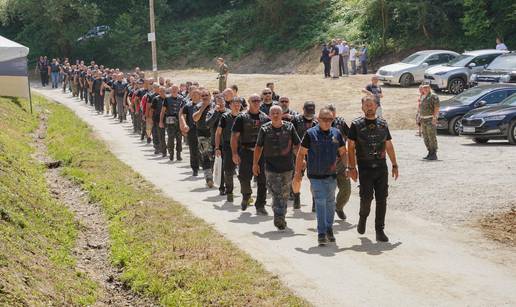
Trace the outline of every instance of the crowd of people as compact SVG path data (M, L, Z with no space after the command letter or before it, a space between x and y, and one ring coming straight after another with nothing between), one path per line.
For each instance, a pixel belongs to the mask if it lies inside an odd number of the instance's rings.
M273 224L280 231L288 227L285 218L288 200L293 200L293 210L301 210L300 188L302 177L306 174L311 184L312 210L317 216L318 244L323 245L335 241L333 226L335 213L340 219L347 219L344 209L352 190L350 180L360 181L360 209L357 229L360 234L364 233L372 202L376 200L375 230L377 241L387 242L388 238L384 232L389 173L386 159L388 155L392 165L391 175L397 180L398 166L387 122L377 114L382 91L375 82L363 89L365 94L361 102L364 115L352 121L350 126L332 104L320 106L317 111L315 102L306 100L300 113L290 109L290 97L276 94L273 82L266 84L259 94L252 94L246 99L238 95L238 85L226 86L228 71L223 59L219 59L219 89L210 90L196 82L174 83L171 79L146 77L139 67L129 73L99 65L92 61L87 65L82 60L71 64L66 58L61 65L55 58L45 68L46 58L42 57L39 63L42 85L48 85L47 71L51 76L53 88L59 88L95 108L98 114L117 118L119 122L131 121L134 133L139 135L142 141L153 144L155 154L177 161L182 161L183 141L187 142L192 176L198 176L201 168L207 188L218 186L220 195L225 195L227 202L234 203L234 176L237 175L241 196L240 208L244 211L253 204L257 215L268 215L266 208L267 190L272 196ZM220 182L215 182L213 171L216 156L222 161ZM252 199L254 179L257 187L256 199Z
M367 66L368 55L367 54L368 50L365 44L360 46L353 44L341 39L334 39L328 44L323 44L322 52L320 60L324 65L324 77L336 79L343 76L355 75L359 72L366 74L368 73Z

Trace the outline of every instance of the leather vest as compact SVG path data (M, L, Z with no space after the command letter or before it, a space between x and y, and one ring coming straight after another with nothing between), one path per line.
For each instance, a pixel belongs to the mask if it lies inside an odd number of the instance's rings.
M387 122L381 118L377 118L375 124L366 125L366 119L362 117L353 121L353 123L357 129L356 151L357 161L370 161L385 160L386 153L385 150L385 144L388 134L388 129Z
M257 139L258 133L260 129L263 124L269 121L268 117L265 113L261 112L259 114L259 119L257 120L252 119L249 113L247 112L240 115L243 117L243 130L240 135L240 142L245 145L250 144L255 144Z
M297 115L292 121L293 124L300 139L302 139L304 136L307 130L317 125L317 121L315 119L309 120L308 120L302 115Z
M165 101L166 111L166 116L173 116L178 117L179 111L182 105L183 100L178 96L176 97L167 97Z
M263 150L264 157L288 156L292 154L292 133L294 129L293 125L289 122L283 120L283 125L279 128L275 128L272 126L272 122L265 123L262 127L263 136L265 141L264 143Z

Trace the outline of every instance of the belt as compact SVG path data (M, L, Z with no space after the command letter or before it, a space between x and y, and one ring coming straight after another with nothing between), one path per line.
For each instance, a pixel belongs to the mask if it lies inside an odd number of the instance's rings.
M425 119L430 119L434 117L433 115L428 115L430 116L420 116L420 118Z

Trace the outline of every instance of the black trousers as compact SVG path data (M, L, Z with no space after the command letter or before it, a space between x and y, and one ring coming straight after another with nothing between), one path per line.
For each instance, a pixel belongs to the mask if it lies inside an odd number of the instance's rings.
M388 172L386 164L375 168L367 168L359 166L360 210L359 214L361 218L366 218L369 216L373 195L376 200L375 229L380 230L384 229L388 192Z
M43 87L47 85L48 85L48 72L44 71L41 71L40 74L41 82Z
M190 158L190 165L193 171L194 170L199 170L199 164L200 156L198 143L197 132L195 129L193 131L192 129L188 132L187 137L187 141L189 146Z
M104 108L104 97L100 95L100 93L95 92L94 95L94 100L95 108L97 112L103 112Z
M169 155L172 156L174 155L174 148L178 154L182 152L182 136L180 131L179 124L168 124L166 125L168 140L167 144Z
M241 161L239 167L239 173L238 178L240 182L243 199L249 199L252 193L251 185L251 181L253 177L252 168L254 151L244 148L240 148L239 154ZM255 208L264 208L266 201L266 194L267 192L264 162L263 155L259 162L260 167L261 171L257 179L257 198L255 202Z
M223 144L222 146L223 174L223 178L226 191L229 195L233 193L234 185L234 180L233 180L235 169L235 165L233 162L232 157L232 153L231 149L230 144Z
M339 54L339 76L343 76L341 75L345 74L343 58L343 56Z
M324 76L326 77L330 77L331 75L330 76L331 66L330 61L325 61L323 62L324 66Z

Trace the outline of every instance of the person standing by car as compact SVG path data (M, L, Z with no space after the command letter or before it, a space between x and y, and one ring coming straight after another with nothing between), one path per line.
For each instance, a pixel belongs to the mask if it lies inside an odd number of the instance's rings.
M379 81L378 77L374 75L371 80L371 83L366 86L362 91L364 93L373 97L377 105L376 115L379 117L383 117L383 111L381 105L381 98L383 98L383 93L378 81Z
M438 117L440 104L438 96L432 93L429 84L424 84L421 89L422 89L422 94L420 102L420 113L421 127L425 145L428 151L428 155L422 159L432 161L437 159L437 153L438 146L436 134L437 119Z
M505 45L500 37L497 37L496 40L496 50L501 50L508 51L508 47Z
M388 191L388 172L386 160L387 154L392 164L392 178L398 179L398 167L395 153L387 123L383 118L377 117L375 113L377 108L374 98L368 96L362 97L362 109L365 114L352 122L348 136L349 174L352 180L356 182L359 178L360 200L359 222L357 226L357 230L359 234L364 234L366 229L366 222L369 215L373 196L376 200L375 226L376 234L376 240L382 242L388 242L388 238L384 231Z

